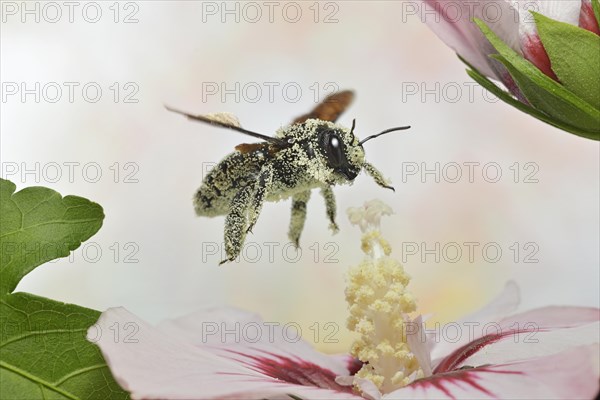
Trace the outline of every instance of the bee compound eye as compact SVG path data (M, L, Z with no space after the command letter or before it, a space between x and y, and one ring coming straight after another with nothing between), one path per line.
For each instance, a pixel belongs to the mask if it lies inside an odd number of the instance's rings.
M337 135L334 134L329 137L328 144L328 155L329 161L332 167L338 167L342 165L343 160L342 145L341 141Z

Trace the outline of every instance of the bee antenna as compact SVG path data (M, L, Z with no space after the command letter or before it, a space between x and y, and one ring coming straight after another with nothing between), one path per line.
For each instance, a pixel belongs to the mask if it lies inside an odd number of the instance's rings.
M350 133L350 135L352 135L354 131L355 127L356 121L357 120L353 119L351 128Z
M401 126L403 127L398 127L387 129L377 134L371 135L359 142L359 146L370 140L378 137L391 132L409 129L411 127L409 126Z

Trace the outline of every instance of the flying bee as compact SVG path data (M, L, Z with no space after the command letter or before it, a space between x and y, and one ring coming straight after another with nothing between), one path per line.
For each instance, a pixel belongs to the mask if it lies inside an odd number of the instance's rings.
M364 142L390 132L407 129L409 126L388 129L378 134L369 136L360 141L354 134L355 120L350 129L334 123L352 101L354 94L350 91L342 91L329 96L310 112L295 119L291 125L279 129L273 137L243 129L235 116L225 113L202 115L193 115L167 107L171 111L184 115L190 119L237 131L261 140L257 143L244 143L235 147L235 151L227 156L211 170L193 197L196 215L210 217L225 215L224 244L227 258L219 264L235 260L240 253L247 233L251 231L257 221L264 202L292 198L291 220L288 233L289 240L297 247L305 224L307 205L312 189L319 188L324 199L330 228L335 234L338 230L336 220L336 204L332 187L341 184L351 184L361 171L365 171L381 187L394 190L379 171L365 160Z

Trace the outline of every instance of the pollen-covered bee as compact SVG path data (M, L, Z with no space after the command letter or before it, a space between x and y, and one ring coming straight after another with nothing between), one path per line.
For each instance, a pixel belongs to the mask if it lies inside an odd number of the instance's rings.
M390 132L407 129L409 126L388 129L378 134L370 136L360 141L354 134L355 120L350 130L334 122L352 101L354 96L352 91L342 91L329 96L309 113L295 119L291 125L279 129L274 137L268 136L243 129L235 116L226 113L202 115L193 115L166 107L171 111L182 114L190 119L237 131L262 140L257 143L239 145L217 165L211 170L194 196L194 205L197 215L210 217L226 215L224 241L227 257L222 263L235 260L240 253L247 233L251 231L257 221L264 202L292 198L291 221L288 233L289 240L297 246L305 223L307 205L313 188L319 188L324 199L330 228L334 233L339 230L336 221L336 204L332 186L340 184L351 184L362 170L372 177L379 186L394 190L378 170L366 161L363 145L366 141Z

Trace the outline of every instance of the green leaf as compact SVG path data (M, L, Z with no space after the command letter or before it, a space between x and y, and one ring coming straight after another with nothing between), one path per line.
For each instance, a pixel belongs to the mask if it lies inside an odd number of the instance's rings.
M600 27L600 0L591 0L592 7L596 21Z
M97 346L86 340L86 332L97 320L101 314L97 311L59 302L25 293L10 294L22 278L38 265L56 258L65 256L98 231L104 217L102 209L99 205L82 198L73 196L62 197L56 192L46 188L38 187L27 188L15 193L15 184L0 178L0 399L127 399L128 395L114 380Z
M114 380L97 346L86 340L86 332L99 318L100 312L73 305L66 304L25 293L18 293L0 297L0 325L2 332L0 343L0 399L126 399L129 395L122 390ZM114 332L103 332L103 334L111 334Z
M560 129L577 135L586 137L587 133L567 124L562 123L554 120L545 114L514 98L511 93L505 91L499 87L477 70L474 66L469 63L459 55L457 57L471 69L467 69L467 74L483 87L490 92L506 103L540 120Z
M598 109L600 109L600 36L581 28L562 22L553 20L538 13L532 12L534 17L540 38L550 60L552 69L562 84L572 92Z
M554 121L554 126L566 125L575 127L579 131L583 133L578 135L595 140L600 139L600 111L544 74L528 61L524 59L499 39L495 34L483 21L475 19L476 23L489 41L500 54L490 56L497 59L505 65L522 92L534 108L544 113Z
M487 78L476 69L470 65L472 69L468 69L467 74L483 87L506 103L536 118L560 129L580 136L586 136L586 133L572 126L558 122L554 120L545 114L517 100L508 92L503 90Z
M33 269L41 264L54 259L68 256L71 250L78 248L82 242L94 235L101 227L104 216L101 206L81 197L69 196L62 198L60 194L50 189L42 187L29 187L14 194L16 187L12 182L2 179L0 183L0 209L1 213L0 240L1 245L0 260L0 296L12 292L22 278Z

